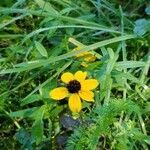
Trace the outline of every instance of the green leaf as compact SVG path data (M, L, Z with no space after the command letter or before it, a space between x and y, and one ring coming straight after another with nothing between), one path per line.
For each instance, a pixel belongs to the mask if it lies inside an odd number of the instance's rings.
M120 69L134 68L140 67L144 67L145 66L145 62L139 61L120 61L122 62L117 62L115 66Z
M109 56L110 58L107 65L106 72L107 74L111 74L110 73L113 69L118 58L118 55L114 53L112 49L110 48L106 49L108 50Z
M44 82L38 86L28 95L23 99L25 99L36 92L37 91L46 85L52 81L50 80L52 80L57 76L69 66L72 64L72 61L71 61L67 63L59 69L58 70L54 75L49 78Z
M35 108L30 108L26 109L13 112L10 112L10 116L13 117L29 117L39 108L37 107L33 107Z
M131 81L136 83L140 83L139 79L133 76L131 73L127 72L126 73L124 72L116 71L116 70L112 72L112 76L115 78L119 78L120 79L125 78Z
M145 107L143 111L143 113L150 113L150 102L147 102L145 105Z
M0 29L1 29L10 24L16 21L25 17L26 16L28 15L21 15L17 17L15 17L9 21L5 23L1 23L0 25Z
M29 70L40 67L44 65L49 65L47 64L53 63L57 61L64 60L64 59L72 57L83 52L91 51L91 50L101 47L114 43L121 41L122 41L126 40L131 39L136 37L133 35L124 35L126 36L121 36L109 39L95 43L88 46L84 46L81 50L76 51L72 51L62 55L56 57L50 58L46 60L40 60L39 62L32 64L31 65L29 61L25 67L24 67L8 69L0 71L0 74L3 74L16 72L20 72L24 71Z
M6 60L6 58L0 58L0 62L5 62Z
M45 106L42 106L41 108L36 111L33 115L35 119L35 121L32 128L32 135L33 135L35 139L37 144L39 144L43 139L43 134L44 136L43 129L43 119L42 121L45 109Z
M28 104L32 103L36 101L41 100L41 96L38 94L34 94L30 96L25 99L23 99L23 101L21 103L22 106Z
M150 141L150 136L144 135L142 132L141 133L139 129L135 128L131 131L131 135L132 134L134 139L137 140L142 141L146 141L144 140Z
M57 15L58 13L58 12L55 8L54 10L54 6L53 8L52 6L48 1L38 0L34 0L39 6L39 7L48 12L52 14Z
M35 138L37 144L39 144L43 139L43 122L41 118L40 120L36 120L33 125L32 130L32 134Z
M48 54L46 50L43 45L39 42L37 41L35 41L35 45L40 54L45 57L48 57Z
M73 133L68 139L66 147L66 150L74 149L76 150L76 149L80 150L81 149L96 150L99 143L99 138L104 135L106 135L104 136L110 135L110 128L114 122L118 118L118 114L120 117L120 113L123 111L130 114L133 113L138 114L140 111L140 109L137 104L129 100L126 101L114 99L110 99L110 103L106 105L101 106L97 106L91 114L89 114L89 118L88 117L87 120L89 119L89 124L88 121L86 126L86 124L82 124L77 128L75 129Z

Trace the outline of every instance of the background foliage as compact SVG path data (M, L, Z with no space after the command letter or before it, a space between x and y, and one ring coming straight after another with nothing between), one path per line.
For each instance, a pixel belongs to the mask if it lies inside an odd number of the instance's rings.
M150 50L150 4L149 0L122 1L118 0L87 0L83 1L79 0L35 0L31 1L27 0L6 0L0 2L0 149L31 149L58 149L79 150L84 149L91 150L95 149L140 150L147 150L150 143L150 139L149 135L150 129L149 115L150 107L150 102L148 101L150 97L149 78ZM71 113L68 109L66 101L56 102L49 98L49 91L60 84L60 74L66 71L75 72L79 70L87 71L90 77L93 77L99 80L100 85L95 92L95 103L92 104L84 102L84 107L78 118L74 119ZM89 51L96 56L95 62L86 62L86 67L82 67L83 58L76 58L76 53ZM76 47L67 40L71 37L86 45L80 51L71 51Z

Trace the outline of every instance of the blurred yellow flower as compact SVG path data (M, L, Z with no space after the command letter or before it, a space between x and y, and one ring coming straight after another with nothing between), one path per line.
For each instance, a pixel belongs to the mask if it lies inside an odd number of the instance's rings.
M72 112L77 113L81 111L82 107L81 99L90 102L94 102L94 93L91 91L94 89L98 86L99 83L98 82L96 79L86 79L87 75L87 72L78 71L73 75L72 73L68 72L62 74L61 79L66 85L65 87L59 87L52 90L51 90L49 94L52 99L57 100L61 100L65 98L65 97L69 97L69 99L68 103L69 107Z
M89 62L94 62L96 60L96 56L90 52L85 52L78 54L75 56L79 58L84 57L84 61ZM80 50L84 47L86 46L73 38L69 38L69 42L70 42L77 46L77 47L73 49L73 51L76 50Z
M94 62L96 60L96 56L89 52L85 52L78 54L75 56L79 58L84 57L84 61L89 62ZM73 49L73 51L76 50L81 50L82 47L78 46L78 47Z

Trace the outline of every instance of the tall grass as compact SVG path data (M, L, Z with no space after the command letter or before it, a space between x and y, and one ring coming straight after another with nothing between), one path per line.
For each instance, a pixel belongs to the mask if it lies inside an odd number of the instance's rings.
M0 149L58 149L79 150L84 149L91 150L95 149L142 150L148 150L150 142L149 131L149 110L150 104L148 100L150 98L149 77L150 53L150 19L150 5L149 1L139 0L132 1L106 0L87 0L83 1L79 0L74 1L58 0L35 0L31 1L25 0L8 0L0 2L0 102ZM95 92L95 104L84 102L82 111L75 117L69 110L65 100L61 102L56 102L49 97L49 91L60 85L60 77L62 73L68 71L73 73L79 70L87 71L89 76L97 79L101 83ZM92 62L84 62L84 58L78 58L77 55L85 52L89 52L95 56L96 60ZM68 39L73 38L83 44L80 50L74 51L75 46Z

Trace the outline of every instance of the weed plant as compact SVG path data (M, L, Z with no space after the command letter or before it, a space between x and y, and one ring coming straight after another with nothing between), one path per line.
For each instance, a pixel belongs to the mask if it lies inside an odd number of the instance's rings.
M0 3L0 150L55 150L59 149L74 150L148 150L150 143L150 122L149 118L150 110L150 84L149 80L150 50L150 0L128 0L124 1L118 0L35 0L1 0ZM62 86L61 77L65 72L69 72L74 73L78 71L87 72L89 78L97 80L99 84L93 92L94 96L94 102L82 101L82 107L80 111L76 112L72 112L68 106L68 99L66 98L60 101L53 100L49 93L55 88ZM91 60L84 55L85 53L90 55ZM74 106L77 106L75 101Z

